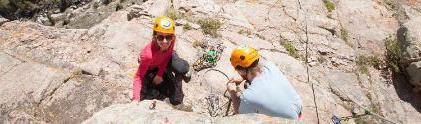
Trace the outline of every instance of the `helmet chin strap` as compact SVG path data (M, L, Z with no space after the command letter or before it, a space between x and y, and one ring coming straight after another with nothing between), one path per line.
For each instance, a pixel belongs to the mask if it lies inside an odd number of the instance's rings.
M245 76L241 75L242 78L248 82L251 83L251 80L248 79L248 74L251 72L247 71L246 70L246 75Z

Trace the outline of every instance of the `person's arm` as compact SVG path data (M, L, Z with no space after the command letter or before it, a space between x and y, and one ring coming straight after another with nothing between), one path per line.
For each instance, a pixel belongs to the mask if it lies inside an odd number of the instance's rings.
M135 76L133 83L133 95L132 100L135 101L139 101L141 97L140 94L142 86L143 80L144 77L151 62L151 58L146 55L141 55L141 61Z
M231 78L227 86L227 89L230 94L230 95L232 102L234 110L234 114L238 114L239 112L239 108L240 100L238 95L236 94L240 91L237 90L237 83L242 81L232 78Z
M233 109L234 114L238 114L239 112L239 103L240 105L239 97L238 97L236 92L234 93L235 92L230 92L230 94L234 110Z

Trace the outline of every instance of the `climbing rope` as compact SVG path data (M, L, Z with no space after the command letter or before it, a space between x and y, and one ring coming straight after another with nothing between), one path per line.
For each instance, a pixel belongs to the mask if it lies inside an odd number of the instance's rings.
M353 103L358 107L363 109L365 113L361 115L352 116L348 117L342 117L340 118L335 116L335 114L333 118L332 116L332 121L339 121L340 122L342 120L348 120L352 118L357 118L362 116L371 115L372 115L378 118L393 124L397 124L397 123L378 114L374 112L360 104L351 99L348 100ZM346 94L342 92L343 91L338 90L339 93L342 94ZM335 117L335 120L334 119Z
M225 115L223 116L228 116L229 111L231 107L231 104L232 100L231 100L229 95L227 95L227 91L229 90L225 90L224 94L224 97L228 99L228 102L225 103L221 106L219 106L219 97L213 93L213 92L212 88L211 91L210 95L206 97L207 102L209 105L208 110L210 115L214 117L220 115L216 112L219 110L222 110L224 107L228 105L227 109L226 107ZM229 80L229 79L228 75L223 72L222 71L217 69L212 68L207 70L202 74L205 75L209 72L211 71L215 71L220 73L223 74L226 79ZM228 84L228 81L227 82Z
M343 120L349 120L349 119L363 116L368 115L373 115L381 119L391 123L396 124L396 122L390 120L376 113L375 113L364 107L358 103L352 100L349 100L359 107L363 109L364 109L365 113L361 115L346 117L342 117L340 118L334 115L332 118L333 123L336 124L340 124L340 121ZM308 29L307 16L308 10L307 8L305 15L305 24L306 46L305 50L306 58L305 57L306 64L307 82L310 83L309 69L308 54L308 44L309 40L308 35ZM315 83L311 83L313 95L313 100L315 105L316 111L316 115L318 120L318 124L320 123L319 116L318 107L317 105L315 92L314 87ZM302 9L301 5L301 1L299 0L300 9ZM339 92L341 92L340 90ZM344 94L343 92L342 94Z
M307 17L308 9L307 9L304 16L306 17L304 17L305 25L305 34L306 38L305 45L306 43L305 48L305 55L306 69L307 79L307 83L309 84L311 83L313 97L313 101L315 106L316 111L317 123L320 124L319 114L318 107L316 100L316 97L314 87L314 83L310 82L309 68L309 64L308 57L309 57L308 52L308 44L309 40L308 33L308 26ZM300 9L303 9L301 5L301 1L299 0L299 5Z
M208 51L205 56L197 61L198 65L202 64L206 65L197 70L200 70L207 68L212 68L210 69L205 72L206 73L210 71L216 71L221 73L228 79L229 79L227 75L223 72L219 70L215 69L211 67L215 67L216 66L212 63L213 59L207 59L208 55L213 56L213 52L208 53ZM310 83L308 59L308 40L309 42L308 34L308 30L307 17L308 9L305 15L305 20L306 26L305 24L306 44L305 52L306 54L306 67L307 79L307 83ZM396 122L390 120L380 115L373 112L352 100L349 100L354 103L359 107L365 110L367 112L363 115L373 115L381 119L391 123L396 124ZM317 84L311 83L312 90L313 96L313 101L315 105L316 110L316 114L318 122L319 124L320 122L319 117L318 106L316 101L316 97L314 87ZM209 110L215 111L220 110L225 106L228 104L228 107L226 112L226 116L227 116L230 108L231 103L231 99L229 99L229 101L223 105L222 106L210 105L212 109ZM207 103L210 104L215 104L220 101L211 97L218 97L215 95L211 96L213 94L211 94L209 98L206 98L210 100L211 101ZM340 122L340 120L347 120L351 118L349 117L340 117L333 116L332 119ZM177 38L185 40L191 42L189 43L193 43L194 41L185 37L181 36L183 35L176 34ZM216 51L217 57L216 61L218 61L220 56L219 55L221 52ZM152 28L152 26L147 24L141 23L139 23L147 27ZM228 92L226 90L224 93L224 97L229 98L229 96L225 94ZM276 3L280 2L280 0L278 0L270 8L274 8L273 7ZM301 2L300 0L298 1L301 9L302 9ZM258 33L254 33L254 38L253 36L254 41L256 38L256 34ZM207 65L206 62L211 62L211 64ZM221 13L221 11L220 10L217 14Z

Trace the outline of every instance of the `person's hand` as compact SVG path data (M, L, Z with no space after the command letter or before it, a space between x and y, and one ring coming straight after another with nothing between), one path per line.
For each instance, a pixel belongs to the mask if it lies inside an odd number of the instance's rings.
M163 82L163 78L160 76L155 76L153 80L153 84L158 85L162 83Z
M227 85L227 89L229 93L236 93L237 91L236 84L232 82L229 82Z
M236 85L240 83L241 81L237 78L230 78L228 84L227 85L227 89L229 93L236 93L237 91Z
M229 79L229 83L236 83L234 84L238 85L245 80L240 77L233 77Z

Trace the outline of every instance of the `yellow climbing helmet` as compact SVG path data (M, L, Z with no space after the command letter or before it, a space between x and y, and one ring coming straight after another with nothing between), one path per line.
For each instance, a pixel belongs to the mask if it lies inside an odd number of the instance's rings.
M153 30L157 32L170 34L174 34L175 30L175 24L174 20L171 19L171 18L164 16L160 16L155 19L154 26Z
M241 47L235 48L232 52L230 60L233 67L236 68L239 66L243 68L248 68L254 62L259 59L259 55L256 49L251 47L243 46Z

